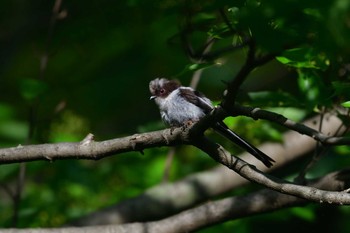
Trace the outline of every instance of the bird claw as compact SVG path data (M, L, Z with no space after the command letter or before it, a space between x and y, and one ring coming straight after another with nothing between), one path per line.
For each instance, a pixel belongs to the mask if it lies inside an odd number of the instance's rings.
M184 124L183 124L181 128L182 130L183 131L184 131L193 124L193 121L191 120L186 121Z
M173 135L173 133L176 128L175 127L171 127L170 130L170 135Z

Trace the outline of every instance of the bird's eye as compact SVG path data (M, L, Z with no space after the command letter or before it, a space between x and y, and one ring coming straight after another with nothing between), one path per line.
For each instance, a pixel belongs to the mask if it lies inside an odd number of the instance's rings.
M160 89L160 94L164 94L165 93L165 89Z

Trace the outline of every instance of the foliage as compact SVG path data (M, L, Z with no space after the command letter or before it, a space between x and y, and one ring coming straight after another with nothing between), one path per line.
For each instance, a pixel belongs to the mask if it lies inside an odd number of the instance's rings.
M306 117L340 104L350 108L349 14L350 4L348 0L314 0L306 1L296 0L182 1L164 0L149 2L135 0L121 1L63 1L61 16L53 26L50 22L53 2L40 0L29 3L14 4L10 1L1 1L0 6L3 10L0 38L1 42L0 117L0 146L5 147L28 143L37 143L81 140L89 132L94 133L99 140L131 134L141 130L153 130L159 128L159 119L157 107L148 100L148 82L155 77L162 76L176 77L187 84L195 71L203 71L198 89L219 102L225 86L220 82L231 80L244 62L247 51L247 39L252 38L258 55L277 54L276 61L253 72L243 87L245 94L240 95L240 103L276 110L298 121ZM32 162L27 164L26 180L19 213L19 227L59 226L77 217L141 193L147 188L162 181L167 149L149 149L144 155L133 153L118 156L95 162L80 161ZM240 232L260 232L273 223L284 229L292 229L296 223L307 223L313 230L322 228L323 224L316 228L316 223L322 223L322 214L327 215L327 208L312 206L283 211L265 216L240 220L209 228L201 232L231 232L233 227ZM234 119L227 119L227 123L254 143L281 140L281 129L269 123L239 117ZM193 172L214 166L214 162L191 148L181 148L173 163L170 180L175 180ZM349 153L348 146L328 152L333 157L310 172L311 176L325 170L330 171L343 166L349 159L337 155ZM5 192L0 192L0 226L11 226L13 206L11 199ZM14 190L19 165L2 165L0 172L0 184ZM346 217L328 218L346 230L350 228ZM349 216L349 208L333 208L333 216ZM208 39L213 39L212 48L206 53ZM307 226L303 232L309 231Z

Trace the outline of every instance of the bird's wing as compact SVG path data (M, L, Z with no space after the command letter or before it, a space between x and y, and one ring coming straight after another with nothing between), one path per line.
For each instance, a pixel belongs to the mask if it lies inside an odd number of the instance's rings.
M249 143L238 135L232 131L222 122L218 122L213 125L213 129L220 133L222 135L226 137L233 142L244 149L251 154L264 163L267 167L271 167L274 160L258 149ZM208 114L213 108L213 107L209 99L207 98L201 93L191 88L187 87L179 87L179 93L184 99L202 109L204 113Z
M195 105L203 110L206 114L212 111L213 107L209 99L207 98L201 93L191 88L183 87L178 89L181 96L189 102Z

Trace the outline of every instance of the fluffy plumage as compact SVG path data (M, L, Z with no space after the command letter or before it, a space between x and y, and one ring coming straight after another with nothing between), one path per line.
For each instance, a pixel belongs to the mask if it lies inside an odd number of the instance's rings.
M204 96L204 95L190 87L184 87L178 82L174 80L168 80L164 78L158 78L151 81L149 87L152 97L149 99L153 99L159 107L162 119L168 126L181 126L189 121L195 122L199 120L207 114L214 108L210 100ZM250 144L231 130L222 122L217 122L213 127L213 129L250 153L265 164L267 167L271 167L274 160Z

